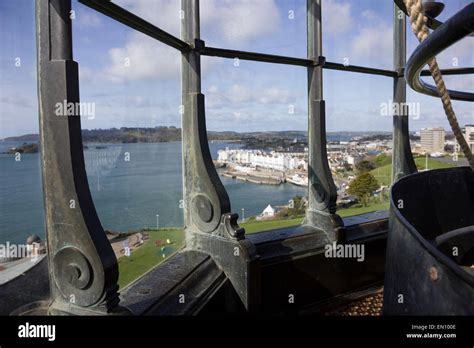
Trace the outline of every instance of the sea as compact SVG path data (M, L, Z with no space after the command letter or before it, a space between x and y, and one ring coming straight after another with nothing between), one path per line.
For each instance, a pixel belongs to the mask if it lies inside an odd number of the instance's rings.
M89 184L97 212L104 229L120 232L136 231L148 227L179 227L183 225L182 174L181 142L161 143L111 144L86 144L88 148L84 150L85 161ZM14 155L0 154L0 239L0 243L24 243L27 237L33 234L45 238L44 217L39 153L23 154L17 162ZM258 215L270 204L274 206L286 205L296 195L306 195L306 188L287 183L278 186L253 184L226 177L220 176L230 198L232 211L239 214L240 218ZM209 145L213 159L217 158L218 149L239 148L240 144L222 141L211 141ZM6 152L10 148L20 146L23 142L14 142L0 141L0 153Z

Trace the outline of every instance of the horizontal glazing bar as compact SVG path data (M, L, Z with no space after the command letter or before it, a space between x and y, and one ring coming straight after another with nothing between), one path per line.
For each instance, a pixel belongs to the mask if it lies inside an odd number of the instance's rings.
M338 63L327 62L323 65L325 69L337 70L344 71L362 73L376 75L386 76L391 77L396 77L398 76L397 72L390 70L378 69L352 65L346 65Z
M265 54L253 52L241 51L210 47L203 47L198 49L202 55L209 56L214 56L233 59L238 58L243 60L247 60L265 62L280 64L292 65L308 67L316 64L312 60L308 59L299 58ZM379 75L391 77L395 77L398 75L395 71L364 67L360 66L348 65L339 64L339 63L326 62L322 60L323 69L324 68L328 69Z
M122 23L131 28L141 32L163 43L182 51L190 48L190 46L185 42L168 33L130 12L117 5L110 1L92 0L79 0L79 2L105 15Z
M304 66L306 67L311 65L312 61L307 59L290 57L267 54L234 50L218 48L210 47L203 47L199 48L199 52L203 55L210 56L214 56L233 59L238 58L238 59L256 61L290 65Z

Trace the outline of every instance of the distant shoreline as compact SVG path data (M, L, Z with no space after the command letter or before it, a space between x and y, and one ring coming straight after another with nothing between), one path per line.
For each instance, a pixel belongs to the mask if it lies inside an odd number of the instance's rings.
M39 151L38 144L36 143L23 143L22 145L8 149L6 152L0 152L0 154L16 155L18 153L23 154L34 153L38 153Z
M176 141L181 141L181 129L174 127L134 128L124 128L118 128L104 129L82 130L83 141L95 143L158 143ZM208 131L208 140L213 141L236 142L251 138L266 138L307 139L307 131L299 131L291 130L289 131L262 131L246 132L224 131ZM328 137L348 139L356 137L372 137L376 135L384 136L391 135L390 131L342 131L338 132L327 132ZM25 134L23 135L6 137L0 140L0 142L18 141L29 142L39 142L39 134Z

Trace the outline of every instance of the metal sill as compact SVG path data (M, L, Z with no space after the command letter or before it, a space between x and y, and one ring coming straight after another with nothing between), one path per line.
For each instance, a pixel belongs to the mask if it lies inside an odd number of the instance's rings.
M385 211L379 211L353 216L343 218L344 224L347 230L347 234L348 239L354 239L377 232L386 233L386 228L380 227L370 229L369 227L378 226L388 222L388 218L389 212L384 210ZM296 226L249 234L245 236L255 245L264 243L284 240L313 233L313 230L300 225Z
M321 252L321 246L325 238L323 234L317 233L308 226L299 225L297 226L279 229L251 234L246 236L257 248L261 263L272 263L302 257ZM382 239L386 238L388 227L388 211L378 211L365 214L343 218L344 223L346 230L346 239L348 243L365 243L377 239Z
M131 311L132 315L192 315L197 313L223 284L227 279L223 271L219 269L210 256L196 251L182 250L138 279L120 292L121 305Z
M225 283L227 278L222 270L216 265L211 256L204 253L184 249L150 271L122 290L120 294L121 304L135 315L193 315L199 312ZM290 260L308 257L321 253L321 246L325 236L306 226L291 227L247 235L247 238L255 245L260 256L259 263L261 267L272 265ZM344 222L346 227L348 241L354 243L363 243L386 238L388 223L388 211L379 211L371 213L345 218ZM180 295L184 295L185 303L180 303Z

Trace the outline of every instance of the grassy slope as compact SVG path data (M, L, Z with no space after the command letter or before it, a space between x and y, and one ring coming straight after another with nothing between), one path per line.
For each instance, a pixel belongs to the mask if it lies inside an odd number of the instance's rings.
M264 221L245 223L238 224L242 227L244 227L247 234L266 231L274 229L281 228L298 225L302 223L303 217L291 219L275 220Z
M376 211L381 210L388 210L389 206L389 200L381 202L377 201L378 202L372 202L367 205L367 207L360 207L341 209L337 211L337 214L343 217L358 215L362 214Z
M154 266L162 262L182 246L184 242L184 234L182 229L162 229L147 231L150 237L150 238L144 245L132 252L129 257L123 256L118 259L119 273L119 284L120 288L125 286L150 269ZM156 247L155 242L156 240L160 240L162 245L160 247ZM165 243L167 239L170 239L170 244Z
M380 167L373 170L371 172L380 184L388 186L391 184L391 176L392 164ZM440 162L435 159L429 158L428 161L428 169L434 169L449 168L454 166L447 163ZM420 170L424 170L426 163L426 157L419 157L415 159L416 166Z
M294 226L301 224L303 217L298 218L279 220L275 220L256 222L245 223L241 223L240 226L245 228L247 234L266 231L274 229L287 227ZM362 214L372 212L379 210L386 210L389 208L389 204L388 200L383 202L372 202L366 207L359 207L340 209L337 213L342 217L344 217Z

